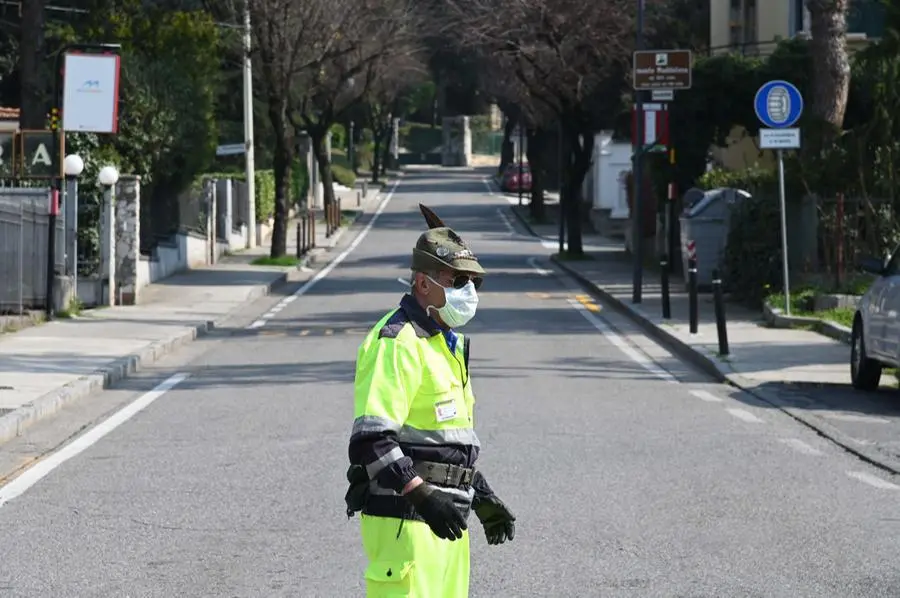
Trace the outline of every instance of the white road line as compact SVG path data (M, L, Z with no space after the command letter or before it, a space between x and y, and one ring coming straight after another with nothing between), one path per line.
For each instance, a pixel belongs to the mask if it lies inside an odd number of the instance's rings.
M486 188L489 195L494 195L494 192L492 187L490 183L489 180L491 179L487 178L482 180L482 181Z
M501 208L498 208L497 212L503 223L507 229L509 233L513 235L518 234L513 224L508 217Z
M189 373L179 373L170 377L73 441L40 461L0 488L0 507L24 493L60 465L84 451L139 412L189 377Z
M289 298L295 299L304 295L310 290L320 281L327 276L354 251L372 229L380 216L388 205L401 181L399 178L393 185L390 191L384 198L368 224L346 249L325 267L316 273L316 275L295 291ZM261 319L257 320L248 326L247 329L252 329L262 327L266 325L266 320L274 316L271 312L263 315Z
M527 262L539 275L544 276L550 275L552 272L549 270L542 268L535 257L527 258Z
M891 423L889 420L882 418L871 416L853 414L825 411L821 411L816 413L818 416L831 419L851 422L870 423L877 423L886 424Z
M763 423L763 421L750 412L742 409L734 408L728 408L727 411L733 416L745 422L750 423Z
M671 374L657 365L652 359L636 350L617 334L605 323L588 310L584 305L573 299L569 299L569 303L578 310L581 315L601 333L609 342L615 346L627 356L650 373L659 378L668 382L675 383L679 381Z
M847 475L863 482L876 488L888 490L900 490L900 486L887 481L868 473L860 471L847 471Z
M705 390L694 389L689 391L692 395L706 402L722 402L723 399L715 395L710 392Z
M411 287L411 281L405 279L401 277L398 277L397 280L398 282L407 287Z
M821 456L823 453L805 442L801 440L793 438L784 438L779 441L803 454L813 456Z

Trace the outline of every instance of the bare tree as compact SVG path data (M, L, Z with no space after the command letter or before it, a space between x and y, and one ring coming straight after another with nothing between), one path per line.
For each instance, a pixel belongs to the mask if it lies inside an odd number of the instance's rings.
M311 138L323 185L325 205L334 203L333 178L325 140L330 127L367 96L392 63L397 65L406 57L418 51L415 43L420 33L421 20L414 0L304 0L324 3L332 13L341 13L340 23L333 26L334 35L328 37L328 51L300 72L293 82L289 115L294 128L305 130Z
M428 72L422 51L411 45L409 54L400 54L384 61L377 76L364 100L364 110L366 121L372 132L374 145L372 171L372 181L378 183L380 175L384 173L385 158L385 147L388 135L392 132L392 121L400 111L400 98L426 80Z
M342 18L346 18L346 12L332 6L342 3L349 6L350 0L248 0L254 43L255 70L262 84L262 91L267 103L268 116L274 131L273 165L275 180L274 226L271 247L271 257L279 257L286 254L289 184L292 164L295 156L294 131L290 119L291 96L296 77L307 69L316 67L327 60L338 37Z
M579 192L592 160L594 134L598 129L610 126L620 108L633 45L632 1L626 0L598 0L594 2L579 0L446 0L452 16L451 28L458 32L460 43L481 48L483 61L499 60L520 83L529 100L539 103L556 115L563 135L564 174L561 192L561 210L569 231L568 252L577 255L583 253Z

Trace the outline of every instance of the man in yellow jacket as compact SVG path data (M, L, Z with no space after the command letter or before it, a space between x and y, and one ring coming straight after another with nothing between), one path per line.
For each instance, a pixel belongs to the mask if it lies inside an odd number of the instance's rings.
M491 545L514 539L514 516L490 488L480 471L474 469L480 446L473 427L474 398L468 372L469 340L455 331L475 316L477 296L485 271L460 237L448 227L434 226L420 236L413 251L411 292L402 297L399 307L386 314L371 330L359 348L355 382L354 421L349 445L348 516L360 510L362 541L368 560L365 576L368 597L459 598L468 597L470 567L467 522L469 511L474 510Z

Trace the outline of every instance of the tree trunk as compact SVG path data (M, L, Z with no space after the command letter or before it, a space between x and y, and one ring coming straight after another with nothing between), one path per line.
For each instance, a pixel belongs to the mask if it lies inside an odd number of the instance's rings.
M851 72L846 46L846 19L850 0L806 0L807 7L810 12L810 46L814 67L813 79L812 112L830 126L824 133L826 138L832 137L842 128L847 104Z
M45 89L43 71L45 64L45 0L29 0L21 4L20 55L20 98L21 102L20 127L24 129L45 129L47 108L45 102ZM53 98L51 103L55 104L60 100ZM53 74L58 77L62 75L58 73Z
M514 151L514 145L512 139L512 135L515 125L515 120L508 116L504 125L504 133L501 148L501 157L498 174L502 174L510 163L511 163L515 160Z
M320 177L323 187L323 201L325 208L329 207L335 202L335 198L333 186L333 178L331 170L330 158L327 151L326 144L327 128L315 127L311 127L309 131L312 140L314 152L318 166Z
M572 158L566 168L566 181L564 198L566 225L568 229L568 236L567 255L572 256L580 256L584 254L583 243L583 225L584 216L581 203L582 187L585 176L590 168L593 153L594 137L592 133L585 133L582 140L578 140L578 134L573 134L569 146Z
M292 127L287 122L284 109L278 109L285 104L276 98L269 97L269 116L274 130L273 171L275 182L274 221L271 242L270 257L277 258L287 254L287 227L289 188L291 177L291 168L294 156L293 141L291 134Z
M390 126L384 126L383 123L373 124L372 128L373 144L372 171L372 183L378 183L383 170L384 158L383 153L384 145L384 141L390 131Z
M541 129L533 129L529 128L527 132L527 158L530 165L532 185L531 184L530 216L534 221L541 222L545 220L544 187L544 176L546 140L545 132Z

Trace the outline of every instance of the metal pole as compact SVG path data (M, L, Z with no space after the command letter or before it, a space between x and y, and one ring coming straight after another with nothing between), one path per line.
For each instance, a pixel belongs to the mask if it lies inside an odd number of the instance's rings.
M523 134L523 125L520 118L518 125L518 164L518 177L517 181L518 195L518 204L521 208L523 204L523 161L524 157Z
M637 145L634 158L633 179L632 225L633 275L633 286L632 303L639 304L642 300L643 238L642 164L644 140L644 122L643 97L641 91L635 91L636 119L636 135ZM637 10L636 27L637 31L636 50L642 50L644 45L643 33L644 21L644 0L637 0Z
M667 253L664 253L660 261L661 273L662 312L662 317L665 319L671 319L671 314L670 292L669 279L669 262Z
M245 173L249 206L248 231L247 248L256 247L257 240L255 182L254 122L253 117L253 102L252 79L251 42L250 0L246 0L244 10L243 44L244 48L243 77L243 109L245 156Z
M690 334L697 334L698 330L698 299L697 262L695 257L691 257L688 262L689 302L689 326Z
M789 277L788 254L787 228L786 219L786 205L783 156L783 150L778 150L779 185L780 203L781 219L782 253L783 279L785 303L785 314L791 316Z
M566 151L564 147L564 134L561 119L558 124L558 185L560 193L559 205L558 240L558 248L559 256L562 257L565 249L565 226L564 197L565 193L564 184L565 177L563 171L565 165L563 160L563 156Z
M725 308L722 287L722 282L717 268L712 274L712 283L714 295L714 306L719 350L719 354L725 356L729 354L729 346L728 342L726 321Z

